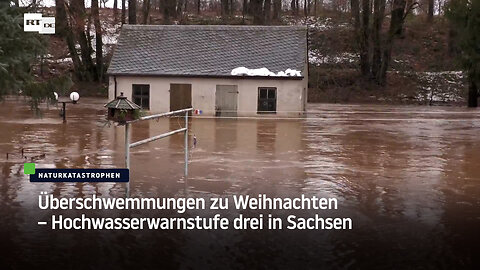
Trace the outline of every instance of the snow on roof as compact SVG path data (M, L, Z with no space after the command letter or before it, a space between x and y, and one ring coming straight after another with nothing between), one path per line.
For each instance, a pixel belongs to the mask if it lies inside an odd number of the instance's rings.
M280 71L277 73L272 72L268 69L264 67L256 69L251 69L244 67L236 67L238 68L234 68L231 72L231 75L236 76L273 76L282 77L297 76L301 76L301 72L297 70L291 69L289 68L284 71Z

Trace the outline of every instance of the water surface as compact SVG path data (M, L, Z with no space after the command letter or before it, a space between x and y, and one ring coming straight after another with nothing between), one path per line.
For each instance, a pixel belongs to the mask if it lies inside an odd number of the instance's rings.
M125 196L125 184L105 183L30 183L23 173L23 163L33 158L38 167L59 168L105 168L124 167L124 127L105 122L103 105L108 100L83 98L78 105L67 104L67 124L62 123L56 106L42 107L42 118L37 118L22 99L10 99L0 104L0 214L1 263L8 269L46 264L53 260L60 266L71 268L130 267L149 268L153 265L179 269L312 268L411 268L434 269L445 268L466 269L474 265L478 248L480 221L480 110L455 107L340 105L310 104L307 119L190 119L190 160L188 181L183 181L183 135L178 135L131 149L131 197L200 196L205 197L221 195L266 193L270 196L291 197L303 194L338 198L339 210L319 213L323 215L350 217L354 220L354 229L350 231L66 231L54 231L36 224L37 220L47 219L53 213L38 210L38 194L43 191L66 197L103 196ZM169 118L156 121L136 123L132 129L132 141L136 141L184 126L182 118ZM123 213L119 211L98 211L97 216L164 216L176 213ZM193 215L212 216L214 212L205 210L189 213ZM192 146L193 133L198 139L197 147ZM304 211L295 214L309 216L316 213ZM221 214L228 216L239 214L232 210ZM64 214L74 216L82 213L71 211ZM281 216L288 213L279 211L274 213ZM20 154L23 147L26 158Z

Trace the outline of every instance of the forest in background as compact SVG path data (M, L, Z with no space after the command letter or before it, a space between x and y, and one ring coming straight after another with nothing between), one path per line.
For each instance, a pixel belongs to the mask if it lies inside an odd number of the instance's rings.
M32 97L34 105L52 97L53 89L62 94L73 89L84 95L106 95L106 72L122 24L184 24L307 25L309 30L309 102L346 102L440 104L467 104L473 107L477 106L479 73L480 37L480 1L462 0L300 0L283 1L279 0L105 0L54 0L54 7L45 7L45 2L38 0L17 0L0 7L0 31L0 76L0 95L21 93ZM22 17L24 12L41 12L46 16L56 16L56 35L50 36L23 32L23 22Z

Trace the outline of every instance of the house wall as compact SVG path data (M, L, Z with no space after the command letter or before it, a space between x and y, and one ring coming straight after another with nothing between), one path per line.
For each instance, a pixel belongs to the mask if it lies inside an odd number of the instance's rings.
M215 99L216 85L238 85L238 116L248 116L257 115L258 87L277 87L277 111L276 116L296 116L303 115L307 97L308 78L306 75L303 80L275 79L242 79L208 78L170 77L134 76L120 76L116 75L117 89L117 96L122 92L131 100L132 98L132 84L150 84L150 112L155 113L170 111L170 96L169 91L171 83L184 84L192 84L192 104L193 108L202 110L202 115L209 116L215 115ZM114 77L110 75L109 82L109 100L113 99L115 88Z

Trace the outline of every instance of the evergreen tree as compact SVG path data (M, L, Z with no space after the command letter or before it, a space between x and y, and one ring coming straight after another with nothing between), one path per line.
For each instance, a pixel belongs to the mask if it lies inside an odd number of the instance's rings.
M21 8L15 7L10 7L8 2L6 3L0 3L0 98L6 94L15 94L19 92L25 84L33 79L31 72L31 66L39 56L45 53L46 47L45 39L41 35L37 33L24 32L23 27L23 13Z
M56 77L46 81L36 81L33 75L32 67L39 62L40 57L46 54L47 43L44 36L33 32L24 32L23 25L23 15L26 11L25 8L21 8L14 6L10 6L9 3L0 3L0 99L5 95L12 95L21 94L29 97L29 101L32 108L38 110L38 104L43 101L54 99L53 91L63 94L73 85L70 76L64 76Z

